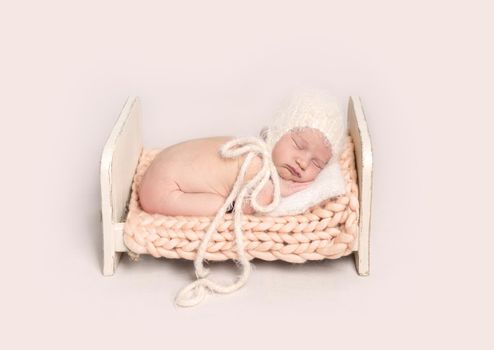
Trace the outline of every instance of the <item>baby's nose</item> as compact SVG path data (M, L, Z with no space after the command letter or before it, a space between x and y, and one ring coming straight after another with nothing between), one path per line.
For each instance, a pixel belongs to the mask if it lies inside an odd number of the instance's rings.
M305 170L306 166L306 162L305 161L301 159L297 159L296 161L298 165L299 165L302 170Z

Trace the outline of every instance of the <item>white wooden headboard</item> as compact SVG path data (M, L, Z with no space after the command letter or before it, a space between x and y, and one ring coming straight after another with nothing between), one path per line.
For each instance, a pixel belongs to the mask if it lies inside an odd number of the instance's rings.
M101 200L103 231L103 248L104 252L103 263L103 275L113 275L120 258L121 252L126 250L121 247L121 237L128 204L130 198L132 182L143 147L141 129L141 109L139 97L132 96L128 98L105 145L102 155L100 172L101 190Z

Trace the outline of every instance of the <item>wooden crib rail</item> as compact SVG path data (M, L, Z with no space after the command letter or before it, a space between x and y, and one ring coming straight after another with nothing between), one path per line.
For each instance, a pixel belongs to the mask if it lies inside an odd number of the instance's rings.
M125 217L127 213L127 206L130 198L132 182L143 147L141 136L141 112L140 101L138 97L133 96L128 98L113 128L102 153L100 178L101 186L101 209L103 229L103 274L107 276L113 274L117 266L124 247L122 235L123 227L121 223L125 221Z

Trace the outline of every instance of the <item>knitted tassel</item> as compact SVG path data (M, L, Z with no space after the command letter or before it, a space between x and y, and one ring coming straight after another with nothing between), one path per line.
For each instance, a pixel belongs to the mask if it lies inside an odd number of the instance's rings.
M272 211L280 204L280 182L278 173L271 158L271 154L265 142L255 137L246 137L231 140L222 145L220 149L221 156L225 158L235 158L247 154L238 174L234 185L228 197L213 219L198 249L194 263L197 280L180 290L175 299L175 304L184 307L197 305L202 301L208 291L226 294L239 289L246 283L251 271L251 265L244 252L243 232L241 227L242 217L242 205L245 198L250 197L252 207L256 212L266 213ZM216 231L218 221L223 217L234 200L234 228L237 252L242 271L235 283L228 285L221 285L207 278L211 271L203 266L204 255L211 237ZM270 178L273 180L274 190L273 199L271 203L265 206L260 205L257 201L257 196ZM251 161L258 154L262 160L262 169L248 182L242 186L245 175Z

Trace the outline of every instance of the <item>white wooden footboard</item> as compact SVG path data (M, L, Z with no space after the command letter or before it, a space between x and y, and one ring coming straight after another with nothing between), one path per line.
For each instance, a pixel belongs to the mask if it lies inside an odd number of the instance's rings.
M106 276L114 274L122 252L127 250L123 243L123 228L130 196L132 183L140 155L143 148L141 134L141 112L140 101L138 97L129 97L126 102L114 127L106 143L102 154L100 178L101 186L101 203L103 234L103 274Z
M356 268L359 275L365 276L369 274L370 262L370 229L371 209L372 187L372 168L373 170L371 140L361 102L359 97L355 96L351 96L349 100L348 109L348 127L354 143L355 147L356 165L358 177L359 195L359 228L358 243L354 253Z

